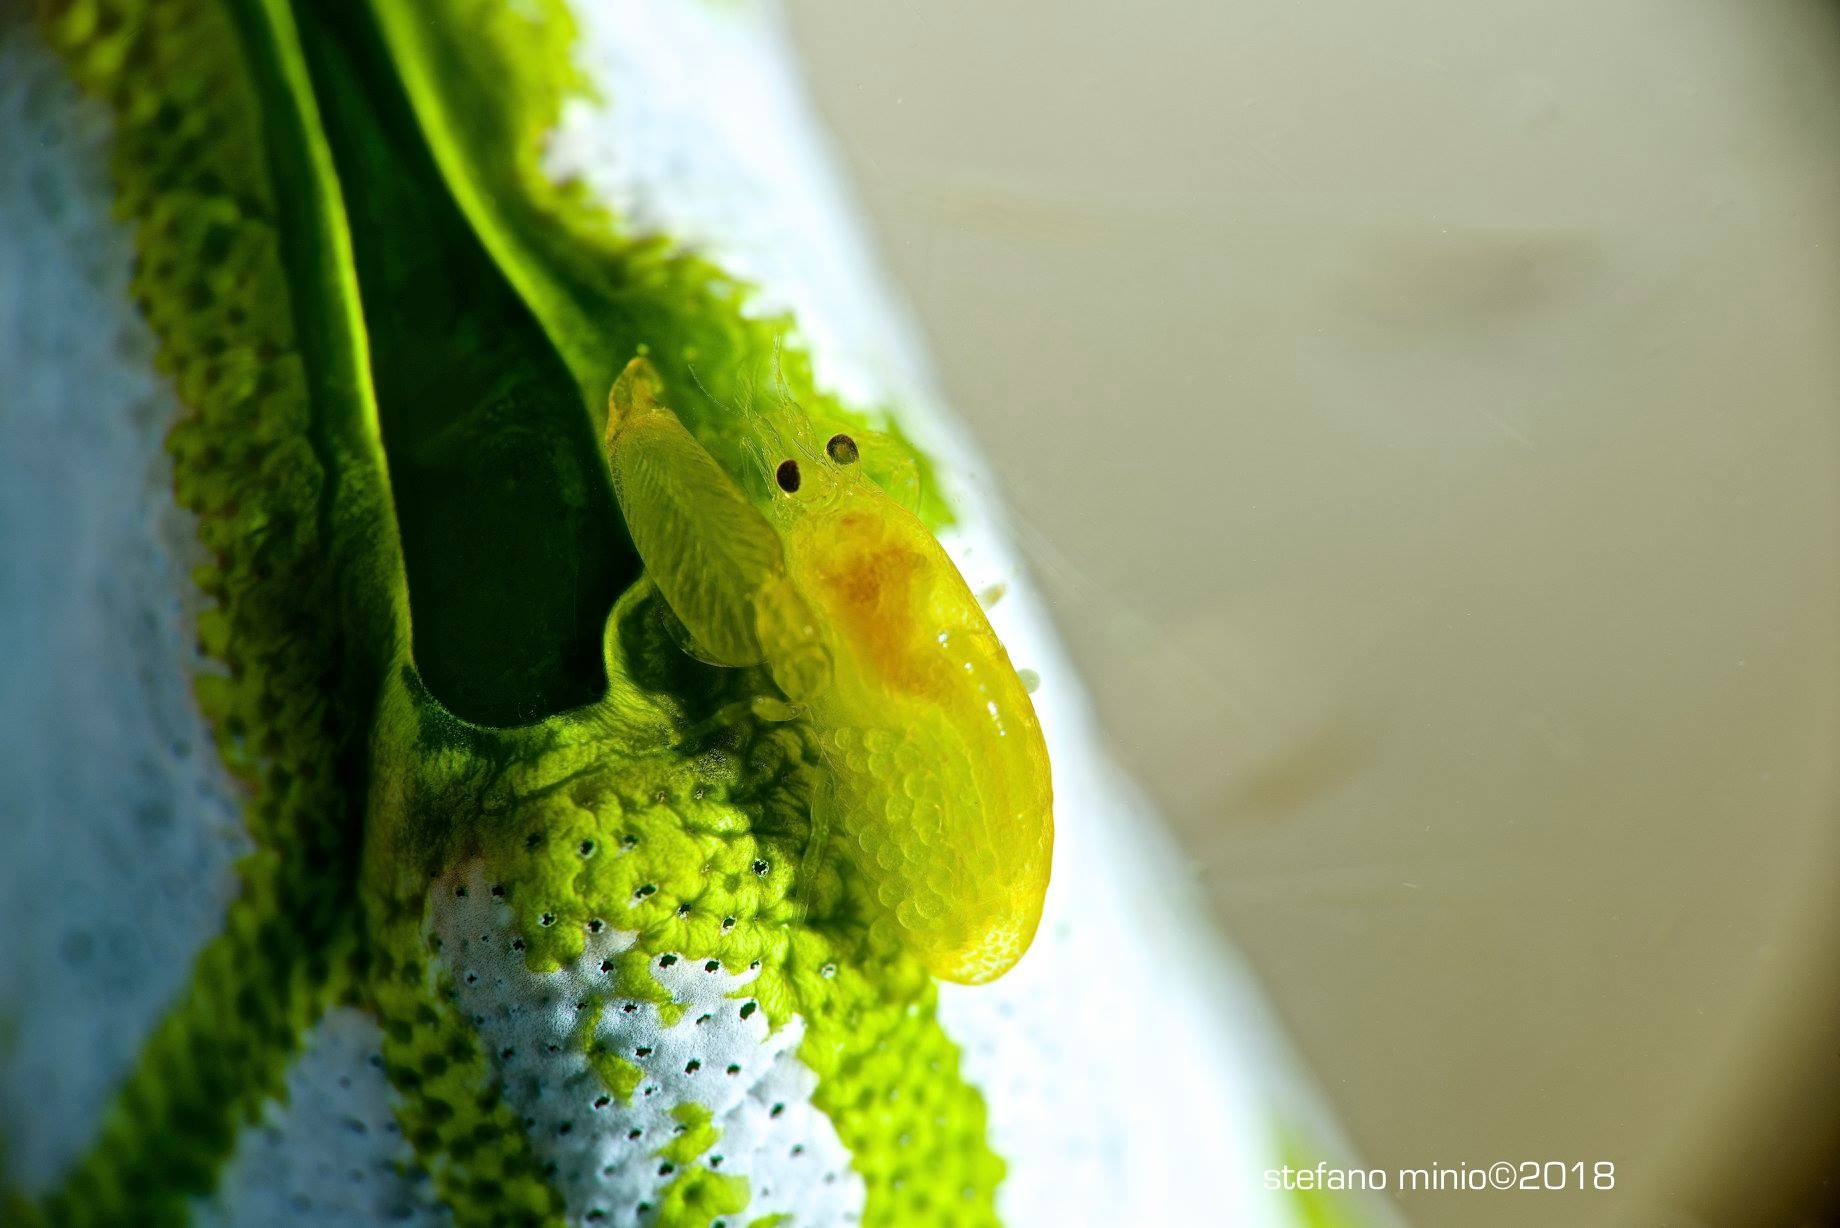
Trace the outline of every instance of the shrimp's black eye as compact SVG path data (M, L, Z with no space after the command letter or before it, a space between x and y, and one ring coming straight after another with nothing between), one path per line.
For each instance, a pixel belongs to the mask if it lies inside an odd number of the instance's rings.
M799 466L796 460L788 459L781 462L777 468L775 474L777 485L786 493L795 493L799 490L801 483L801 475Z
M858 460L859 454L857 443L848 435L840 433L831 437L825 447L830 458L839 465L846 465L854 463Z

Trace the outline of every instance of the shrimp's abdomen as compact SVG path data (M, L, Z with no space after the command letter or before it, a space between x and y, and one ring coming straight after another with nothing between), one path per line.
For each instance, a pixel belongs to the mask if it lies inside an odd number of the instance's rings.
M810 713L835 781L838 828L851 858L905 942L936 977L968 983L988 981L1009 968L1026 950L1038 924L1049 874L1052 843L1051 788L1045 745L1028 696L970 589L930 533L904 509L881 501L807 519L793 536L789 553L794 580L831 628L835 673Z

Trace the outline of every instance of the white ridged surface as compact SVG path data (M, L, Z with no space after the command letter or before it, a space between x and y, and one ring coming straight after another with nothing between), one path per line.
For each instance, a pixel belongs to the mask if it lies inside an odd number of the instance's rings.
M33 1191L45 1188L85 1146L115 1086L174 992L185 982L193 954L218 928L233 886L231 861L245 847L237 797L193 700L195 590L186 575L199 553L191 518L176 507L163 439L179 405L152 368L152 335L129 303L132 237L111 214L106 114L79 95L16 5L0 13L0 646L0 932L0 1118L6 1179Z
M859 1223L865 1189L832 1125L809 1101L817 1079L796 1055L804 1027L796 1017L775 1031L745 991L756 970L728 971L690 952L663 954L651 963L652 974L684 1010L668 1024L654 1003L614 995L608 960L631 947L634 934L609 928L587 935L583 955L555 973L534 974L513 942L518 937L509 908L491 895L491 882L474 863L434 885L428 898L442 949L435 966L450 977L498 1073L509 1105L524 1117L538 1158L557 1167L552 1181L563 1195L572 1224L637 1228L677 1171L658 1156L680 1130L675 1111L694 1105L706 1109L720 1137L697 1163L750 1182L746 1222L780 1212L794 1217L788 1222L822 1228ZM583 1027L592 1026L593 1039L644 1072L628 1103L621 1104L589 1066ZM581 1007L599 1003L599 1022L585 1025Z

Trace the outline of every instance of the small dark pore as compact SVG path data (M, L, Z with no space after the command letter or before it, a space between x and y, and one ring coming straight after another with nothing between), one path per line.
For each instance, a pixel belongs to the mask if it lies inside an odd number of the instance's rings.
M857 443L847 434L840 433L832 436L827 442L826 451L830 458L839 465L847 465L855 463L860 458Z
M781 462L775 473L776 482L785 493L795 493L799 490L801 483L801 474L797 460L788 459Z

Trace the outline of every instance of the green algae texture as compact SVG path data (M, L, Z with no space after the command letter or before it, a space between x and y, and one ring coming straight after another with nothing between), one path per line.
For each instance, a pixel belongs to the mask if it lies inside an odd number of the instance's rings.
M40 26L81 87L112 113L118 212L137 239L134 293L186 412L170 434L177 500L194 514L209 561L193 579L214 604L197 631L221 670L195 680L222 756L246 789L251 852L224 930L202 950L187 989L149 1039L88 1152L43 1203L8 1215L49 1225L183 1224L268 1101L319 1012L343 1001L377 1017L404 1136L459 1224L559 1224L569 1209L457 994L433 921L435 898L465 866L484 873L511 912L527 966L539 974L576 960L597 924L633 934L608 991L681 1011L655 972L665 958L752 973L742 1007L779 1028L803 1021L799 1055L866 1191L865 1224L991 1224L1002 1163L989 1149L984 1106L936 1019L934 985L912 958L876 935L861 887L830 861L802 864L818 761L806 729L748 715L771 682L757 671L714 669L686 655L620 524L597 447L611 377L634 352L649 353L702 446L733 464L745 444L729 407L773 389L824 433L884 429L877 477L938 526L949 517L928 464L886 429L885 407L845 405L818 387L786 321L744 314L749 289L664 239L625 234L619 220L538 170L539 143L580 81L570 63L572 28L562 7L458 0L322 4L265 0L59 0L41 5ZM662 1161L675 1167L650 1223L749 1223L750 1183L710 1164L720 1133L690 1102ZM617 1113L639 1084L630 1060L592 1049L593 1002L581 1042Z

